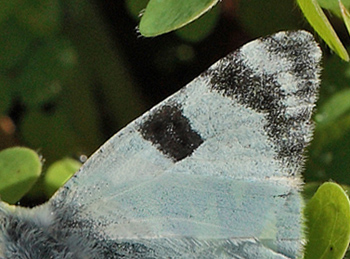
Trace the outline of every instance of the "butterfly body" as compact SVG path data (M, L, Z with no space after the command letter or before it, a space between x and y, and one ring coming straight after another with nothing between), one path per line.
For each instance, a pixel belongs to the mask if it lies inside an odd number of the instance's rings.
M282 32L250 43L219 61L185 87L130 124L110 139L86 162L81 170L46 204L23 213L19 207L13 212L0 206L0 215L3 233L0 239L0 258L15 258L8 256L25 251L29 254L36 251L30 236L41 229L46 234L32 239L42 238L45 242L33 242L38 246L46 242L49 257L36 256L16 258L294 258L301 254L303 237L302 230L302 199L299 192L302 184L300 173L303 163L303 150L310 140L312 132L310 119L317 95L320 51L310 34L301 31L297 32ZM20 225L29 234L20 242L12 242L21 238L17 231L13 231L13 225Z

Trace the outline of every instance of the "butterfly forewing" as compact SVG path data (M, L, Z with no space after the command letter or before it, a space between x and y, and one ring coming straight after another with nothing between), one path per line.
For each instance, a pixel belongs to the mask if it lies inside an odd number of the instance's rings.
M59 207L69 205L75 213L74 221L88 220L96 227L96 231L110 240L144 245L160 257L170 256L174 253L182 257L197 256L200 250L209 251L235 256L243 246L256 244L257 253L279 253L293 258L301 251L302 231L301 223L300 170L303 158L302 153L311 136L310 118L315 101L318 82L320 51L309 34L304 32L282 32L272 36L254 41L218 62L181 90L158 105L118 133L102 147L56 197L52 202L60 200Z
M82 168L45 206L49 206L55 221L52 228L72 235L66 242L70 242L72 251L77 243L86 248L91 258L96 254L111 258L293 258L300 256L302 249L302 200L299 192L302 183L300 173L303 163L303 150L310 140L312 132L310 119L317 95L319 67L321 52L309 33L299 31L295 32L281 32L271 36L253 41L219 61L178 92L168 98L120 131L101 147L85 164ZM77 241L82 236L85 241Z

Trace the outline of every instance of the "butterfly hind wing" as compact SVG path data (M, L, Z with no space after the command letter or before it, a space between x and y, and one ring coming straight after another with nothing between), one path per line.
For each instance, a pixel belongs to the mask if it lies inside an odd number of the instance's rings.
M132 258L254 258L295 258L301 253L302 233L302 199L299 193L302 182L300 174L303 164L303 150L312 137L312 124L310 120L318 91L321 52L310 33L302 31L282 32L249 43L216 63L185 87L159 104L123 129L110 139L86 162L82 168L49 202L58 221L57 229L67 225L68 231L89 238L89 245L110 258L121 256Z

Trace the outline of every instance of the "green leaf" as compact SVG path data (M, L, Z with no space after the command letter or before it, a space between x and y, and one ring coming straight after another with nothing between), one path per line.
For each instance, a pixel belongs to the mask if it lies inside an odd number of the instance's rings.
M6 149L0 152L0 190L1 200L5 201L8 203L13 204L25 195L31 188L40 176L42 164L40 158L37 153L30 149L22 147L15 147Z
M341 16L338 3L338 0L317 0L317 1L321 8L327 9L328 10L335 14L339 17Z
M213 7L211 11L201 17L192 23L180 29L175 32L178 36L185 40L192 42L198 42L204 39L205 38L212 32L216 25L219 17L219 10L217 7Z
M166 33L177 29L193 21L205 13L213 7L219 0L151 0L148 4L145 12L140 22L139 29L141 34L146 37L151 37Z
M341 1L337 0L317 0L318 4L323 8L329 10L327 11L331 11L334 15L335 14L339 17L341 17L341 11L339 8L339 3L337 3ZM343 0L342 2L348 9L350 6L350 1L348 0Z
M330 23L319 5L316 0L297 0L298 3L306 18L311 25L333 51L340 57L345 61L349 61L349 56L346 50L342 44Z
M66 183L81 166L81 163L73 159L69 158L65 158L54 163L49 167L45 175L44 179L45 191L48 197L50 197L62 186Z
M339 0L339 5L341 12L341 14L347 29L350 35L350 14L349 12L342 2L342 1Z
M337 183L328 182L321 185L313 197L307 204L305 209L305 213L307 228L307 239L308 241L305 247L305 252L304 259L332 259L343 258L348 246L350 239L350 205L348 197L342 188Z
M302 194L305 202L307 203L313 196L316 192L319 187L320 187L321 183L319 182L308 182L310 183L305 183L305 185L303 187Z

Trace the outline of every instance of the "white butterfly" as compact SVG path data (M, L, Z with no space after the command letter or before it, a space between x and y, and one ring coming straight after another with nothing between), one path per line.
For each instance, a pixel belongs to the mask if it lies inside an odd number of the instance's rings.
M48 203L32 209L16 208L0 205L0 258L271 258L297 258L302 252L302 199L299 193L302 182L300 175L303 163L303 150L310 140L312 132L311 116L318 90L321 52L309 33L302 31L280 33L253 41L219 61L185 87L159 104L119 132L102 146Z

